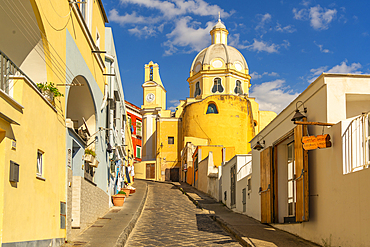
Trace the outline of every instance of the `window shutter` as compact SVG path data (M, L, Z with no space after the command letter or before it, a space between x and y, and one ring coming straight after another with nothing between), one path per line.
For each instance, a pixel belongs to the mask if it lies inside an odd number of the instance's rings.
M294 137L295 159L296 183L296 222L301 222L309 220L309 187L308 166L308 151L303 149L302 137L307 135L307 127L303 125L297 125L294 130Z
M272 207L273 203L272 192L272 188L271 188L273 184L272 181L272 148L271 146L263 150L260 154L260 173L261 179L260 183L261 185L260 189L261 203L261 223L271 223L272 221Z

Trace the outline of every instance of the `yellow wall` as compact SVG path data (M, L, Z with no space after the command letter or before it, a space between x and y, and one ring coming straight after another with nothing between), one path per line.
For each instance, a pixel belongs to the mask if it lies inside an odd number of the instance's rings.
M248 100L242 97L231 95L212 95L201 101L190 104L185 107L182 120L183 120L183 136L208 139L210 145L222 145L228 147L235 147L235 154L246 154L251 150L249 142L254 135L253 124L251 117L251 106ZM215 103L218 109L219 114L206 114L208 104L212 102Z
M224 89L223 94L234 94L236 95L234 91L235 87L235 80L239 80L241 83L243 94L248 94L250 85L250 77L248 74L238 73L224 73L229 71L226 66L223 67L216 70L211 66L212 71L203 72L203 71L188 79L190 92L190 97L194 97L196 87L196 83L199 82L200 87L201 91L201 95L200 98L204 98L210 95L215 94L211 91L214 84L214 78L221 78L221 83ZM216 93L217 95L221 93ZM217 74L217 76L214 75Z
M25 108L21 111L15 109L9 110L9 104L0 97L0 109L7 109L8 117L13 117L20 125L10 124L4 121L0 121L0 128L6 131L6 136L1 143L1 148L6 155L0 155L5 158L0 160L3 169L1 173L4 179L0 187L3 197L2 212L3 210L2 243L65 237L65 230L60 228L60 201L66 202L65 183L65 153L65 133L64 122L60 122L57 117L57 113L26 81L18 80L14 87L15 95L15 100L20 101ZM19 181L17 184L9 182L10 159L19 164ZM37 150L44 151L43 177L45 181L36 178ZM16 139L16 150L11 150L11 141ZM18 92L23 92L22 96Z
M180 167L181 162L180 153L182 140L181 137L181 123L178 119L170 118L168 119L164 118L160 118L157 122L157 146L158 150L157 161L157 175L161 180L165 180L165 175L162 173L168 169L176 167ZM168 137L174 137L174 144L168 144Z
M223 150L225 147L225 162L229 161L231 158L235 156L235 147L212 146L211 146L198 146L198 153L199 155L199 150L201 150L201 157L199 157L200 159L198 160L199 162L209 156L209 152L212 152L213 154L213 162L216 167L220 166L222 164L223 158Z
M0 166L3 167L0 174L4 179L0 186L1 199L0 204L1 243L27 241L66 237L66 230L60 228L60 201L66 202L66 158L65 97L58 98L55 103L56 110L45 101L35 90L31 85L22 80L15 82L13 98L19 103L23 105L24 109L0 96L0 111L21 125L16 125L0 120ZM105 78L103 74L105 70L101 60L92 53L96 39L96 29L99 33L101 51L105 46L105 25L98 1L92 1L93 6L91 31L92 43L87 32L83 32L84 26L80 22L74 9L70 13L70 4L66 1L30 0L34 13L25 13L35 16L41 33L45 35L42 39L46 63L47 81L56 84L72 83L72 75L64 76L68 70L65 66L66 62L66 36L67 30L71 34L99 88L103 93ZM9 183L9 175L10 159L20 165L20 181L16 184ZM36 178L37 150L43 151L44 165L43 180ZM10 150L11 140L16 140L17 150ZM65 86L57 86L61 93L65 94ZM60 16L69 14L69 16L63 18ZM56 14L56 9L60 15Z

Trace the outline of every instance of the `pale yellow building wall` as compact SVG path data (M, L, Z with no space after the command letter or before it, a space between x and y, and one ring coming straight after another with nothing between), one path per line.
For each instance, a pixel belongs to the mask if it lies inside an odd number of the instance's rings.
M189 86L190 94L189 92L190 97L194 97L196 87L196 83L198 82L201 90L201 96L197 96L196 98L204 98L210 95L219 94L232 94L236 95L234 91L236 84L236 80L240 80L243 94L248 94L250 85L250 75L234 71L230 71L230 69L226 67L225 63L223 61L223 67L217 69L212 67L212 65L208 65L211 70L206 72L202 71L198 73L192 77L188 78ZM214 84L214 78L221 78L221 83L224 89L223 93L213 93L212 88ZM217 58L221 61L222 59Z
M181 136L181 120L174 118L160 118L157 122L157 146L158 150L157 163L157 175L162 181L165 180L165 176L164 172L168 169L176 167L180 168L181 162L181 154L180 156L182 139ZM168 137L174 137L174 144L168 144Z
M142 161L142 162L135 163L134 168L135 166L135 178L140 179L146 179L146 163L148 163L148 162ZM150 161L149 164L150 163L151 163Z
M185 148L186 143L191 142L193 145L198 146L203 146L208 145L208 139L199 138L195 137L189 137L185 136L184 138L183 136L183 145Z
M225 162L229 161L231 158L235 156L235 147L224 147L220 145L221 146L198 146L198 150L201 150L201 154L200 161L208 157L210 151L211 152L213 153L213 164L217 167L221 165L222 165L223 159L223 149L225 149Z
M15 125L0 121L0 129L6 130L6 136L1 142L2 149L7 155L1 160L2 166L3 183L0 187L3 191L3 212L2 243L55 238L65 238L66 229L60 229L60 201L66 202L65 183L66 179L65 140L65 131L64 122L59 121L56 111L36 92L34 88L24 81L18 80L14 87L15 97L26 107L21 111L14 109L9 109L9 103L4 101L4 96L0 101L0 108L6 110L7 116L17 121L21 125ZM19 164L19 181L17 184L9 182L10 159ZM37 164L37 150L44 152L43 159L43 176L44 180L36 178ZM11 139L16 140L16 150L11 150ZM19 92L24 92L21 96Z
M256 135L258 133L270 123L277 115L275 112L269 111L259 111L258 114L258 123L256 131Z

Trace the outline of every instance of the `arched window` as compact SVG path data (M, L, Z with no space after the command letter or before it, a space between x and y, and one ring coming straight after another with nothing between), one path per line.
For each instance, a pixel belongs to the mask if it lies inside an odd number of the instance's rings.
M197 82L195 86L195 90L194 97L198 97L196 96L201 95L201 90L199 84L199 82Z
M214 80L214 84L212 88L212 93L216 93L217 92L221 93L225 90L224 89L221 83L221 78L215 78Z
M241 86L241 82L238 80L236 80L236 85L234 90L235 94L243 94L242 87Z
M211 103L210 105L209 103L206 114L218 114L218 111L216 105L213 103Z

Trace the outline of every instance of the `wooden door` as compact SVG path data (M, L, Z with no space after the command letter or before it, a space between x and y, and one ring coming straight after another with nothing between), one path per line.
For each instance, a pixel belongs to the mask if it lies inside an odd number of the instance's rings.
M234 207L236 203L236 165L235 165L231 167L230 172L230 181L231 181L230 185L231 185L230 189L230 193L231 207Z
M272 148L271 146L263 150L260 154L260 173L261 179L260 183L261 209L261 223L272 223L273 199L272 201L273 192L272 185L273 187L272 176Z
M307 127L303 125L297 125L294 130L294 139L295 159L296 183L296 202L295 206L296 216L296 222L301 222L309 220L309 188L308 165L308 151L303 149L302 137L307 135Z
M147 164L146 165L146 179L155 179L155 163L149 163Z

